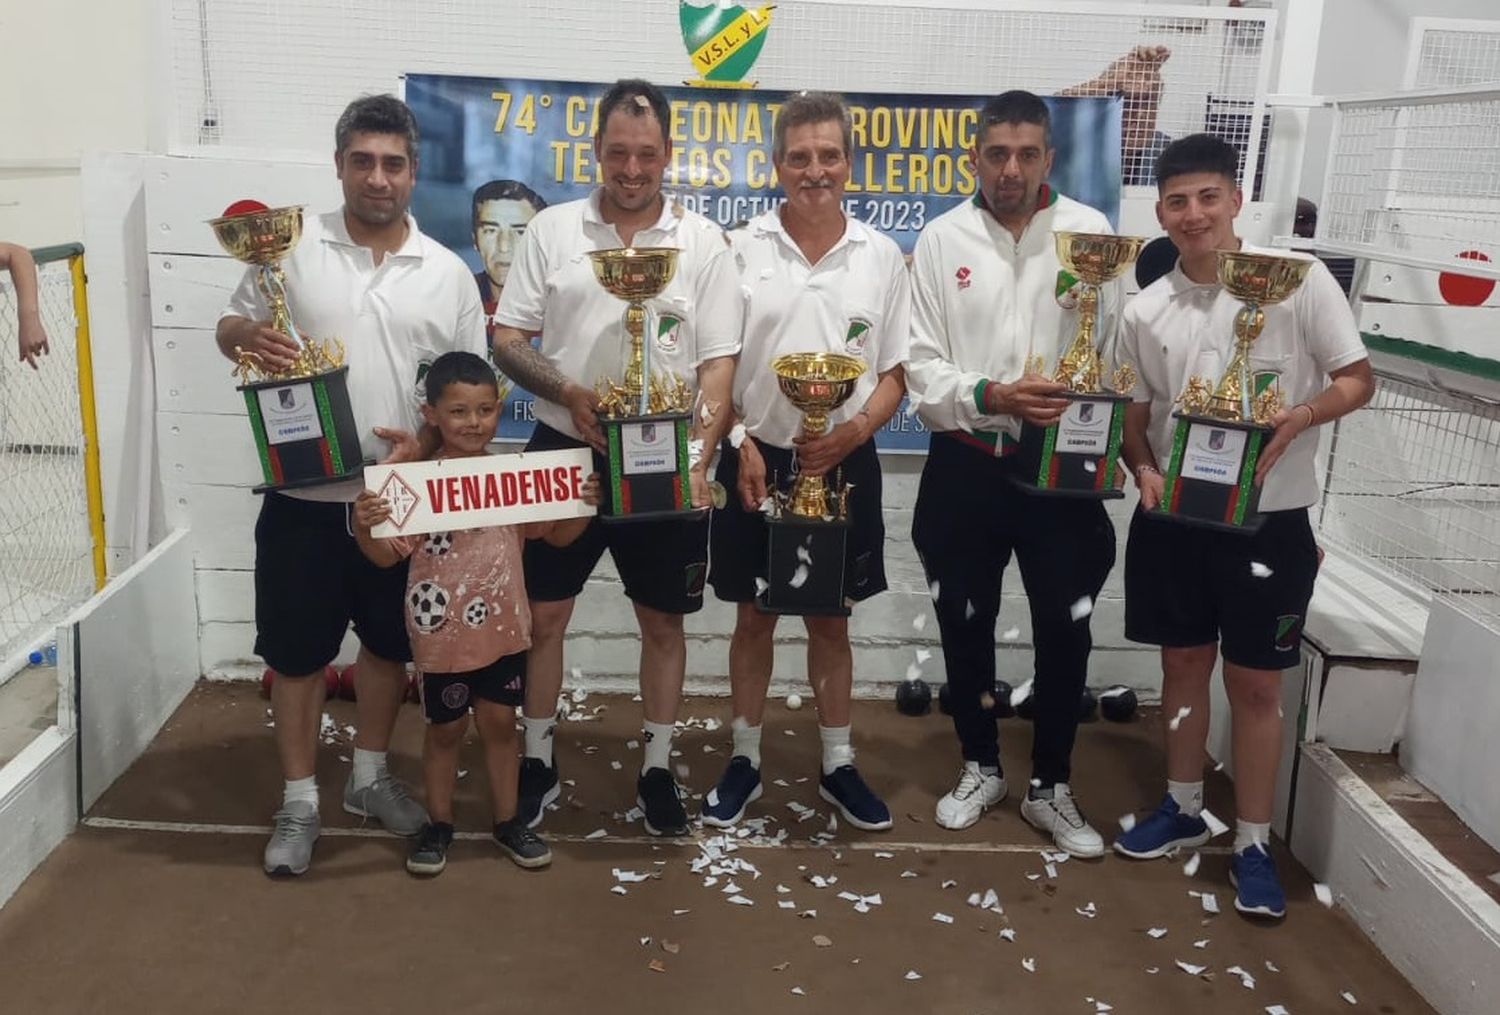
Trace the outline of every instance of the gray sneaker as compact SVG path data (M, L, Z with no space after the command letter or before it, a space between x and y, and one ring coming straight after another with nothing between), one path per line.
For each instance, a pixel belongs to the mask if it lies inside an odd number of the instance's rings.
M387 831L402 837L415 836L429 820L426 809L413 799L406 784L387 773L381 775L369 786L355 789L352 772L344 793L343 808L349 813L378 820Z
M308 870L314 846L319 836L321 825L317 805L306 801L295 801L284 805L273 817L273 833L264 851L264 868L267 874L275 876L300 876Z

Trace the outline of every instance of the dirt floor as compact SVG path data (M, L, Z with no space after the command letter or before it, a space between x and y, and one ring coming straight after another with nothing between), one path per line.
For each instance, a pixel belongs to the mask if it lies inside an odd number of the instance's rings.
M628 698L592 696L578 706L596 719L563 724L557 740L562 777L575 783L541 829L555 847L550 871L517 870L485 838L489 823L476 744L470 744L457 808L461 836L443 876L418 882L403 871L404 846L339 809L354 706L335 701L319 767L325 828L309 875L276 882L260 873L260 849L280 789L265 704L250 685L200 684L150 748L0 913L0 1008L7 1012L447 1011L634 1012L805 1010L867 1012L1270 1012L1431 1011L1343 914L1318 905L1308 877L1283 850L1276 852L1292 902L1285 924L1268 926L1235 915L1226 875L1228 835L1214 840L1191 877L1184 861L1057 861L1015 810L1028 773L1029 727L1013 719L1002 726L1012 797L973 828L956 834L934 826L931 808L958 768L952 729L945 717L903 718L885 703L857 703L854 722L862 772L890 803L897 825L884 834L829 827L829 807L816 796L817 738L813 711L769 710L763 751L767 790L748 817L765 819L741 837L704 835L672 843L649 839L633 816L639 713ZM1075 754L1075 789L1085 810L1109 837L1120 815L1154 805L1161 792L1160 715L1148 710L1132 725L1086 725ZM706 793L728 758L727 723L727 699L689 700L676 761L691 792ZM393 753L396 772L415 780L422 721L404 708ZM1211 780L1208 807L1227 820L1232 813L1226 782ZM1004 913L969 905L992 888ZM1214 898L1222 913L1207 914L1202 893ZM817 812L801 822L791 803Z

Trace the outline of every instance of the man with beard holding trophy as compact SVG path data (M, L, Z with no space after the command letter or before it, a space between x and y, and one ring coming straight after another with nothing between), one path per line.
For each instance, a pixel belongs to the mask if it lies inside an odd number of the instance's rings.
M1205 747L1210 717L1210 681L1220 652L1231 716L1237 827L1231 869L1239 912L1276 918L1285 914L1285 894L1267 847L1282 743L1281 671L1300 662L1300 635L1320 559L1306 511L1320 496L1314 462L1319 426L1358 409L1374 394L1373 374L1353 316L1339 285L1321 262L1281 251L1253 250L1237 238L1233 223L1242 205L1236 149L1219 138L1200 133L1172 142L1156 160L1157 218L1181 254L1174 269L1138 294L1126 308L1117 355L1141 375L1125 420L1124 456L1140 490L1140 507L1131 523L1126 559L1126 637L1161 647L1164 713L1176 719L1166 738L1168 792L1157 810L1117 838L1113 848L1123 855L1144 860L1206 843L1211 834L1202 814ZM1239 473L1252 471L1258 528L1189 516L1177 486L1197 481L1200 505L1214 489L1236 497ZM1255 447L1259 435L1267 438L1257 460L1245 465L1242 451L1225 478L1204 480L1235 445ZM1204 412L1221 423L1195 455L1186 428ZM1208 384L1223 371L1224 379L1210 398ZM1264 302L1264 309L1241 307L1241 300ZM1250 419L1240 409L1241 400L1251 404ZM1241 370L1253 380L1242 388Z
M604 182L589 198L547 208L530 221L510 271L495 317L495 360L505 373L536 396L537 426L527 451L593 446L600 476L610 477L605 421L626 403L666 401L691 415L696 453L680 464L692 488L677 491L686 508L648 520L629 520L615 480L609 521L596 519L582 537L565 549L529 543L524 560L533 621L524 713L525 749L520 778L520 816L533 828L560 791L552 740L563 673L563 640L576 598L603 552L609 549L641 629L640 673L645 745L636 798L651 834L686 834L688 821L668 762L686 662L683 616L701 609L707 566L709 465L726 428L743 312L739 278L727 240L719 227L664 196L662 178L672 159L669 105L659 89L643 80L623 80L611 87L599 102L595 152ZM649 279L657 292L617 297L605 282ZM636 422L636 441L658 440L671 426Z
M822 756L820 792L854 826L873 831L891 827L890 812L855 769L849 729L853 663L847 620L850 605L885 590L880 468L873 437L901 404L910 325L910 283L902 255L894 242L844 214L842 204L852 158L850 116L840 97L828 93L800 92L787 99L775 121L773 159L787 202L731 234L748 296L744 343L734 387L736 422L722 451L716 478L727 488L729 504L714 516L710 582L719 598L736 604L737 614L730 650L733 750L729 766L701 809L703 823L732 826L761 792L761 721L773 663L773 639L779 612L801 613L808 633L807 668L818 709ZM826 401L831 429L816 437L785 390L800 383L812 388L848 385ZM786 486L825 476L835 488L830 499L814 496L813 509L794 525L769 520L762 505L793 515L798 507ZM823 602L807 599L779 608L779 590L828 588ZM789 574L779 573L773 541L782 535L793 543Z
M386 768L386 748L407 686L405 663L412 658L403 616L407 566L380 569L364 558L352 534L348 513L363 484L358 477L344 482L265 494L255 532L256 651L276 674L271 691L277 743L286 784L263 863L269 875L297 875L307 871L320 826L314 765L324 688L322 674L336 656L351 620L360 641L356 672L358 723L351 776L342 799L346 811L375 818L396 835L415 835L428 815ZM335 161L344 196L343 208L310 219L285 264L285 293L293 326L310 340L339 340L347 350L348 389L364 457L420 458L413 434L380 429L394 424L414 433L421 424L417 386L426 366L446 351L485 351L482 307L471 274L457 256L422 233L407 212L417 171L418 126L408 106L390 95L358 98L346 108L336 127ZM222 354L242 365L248 356L273 377L292 368L301 351L300 341L271 327L272 309L251 268L218 321L216 340Z
M945 828L968 828L1007 794L998 748L995 637L1003 569L1015 555L1030 605L1035 656L1035 730L1030 787L1021 805L1022 818L1051 837L1058 848L1078 857L1100 857L1104 841L1082 816L1070 792L1070 763L1091 646L1089 613L1115 558L1114 530L1099 499L1029 494L1018 452L1023 422L1041 428L1057 425L1068 407L1066 383L1042 376L1041 368L1058 361L1077 326L1071 276L1061 270L1054 232L1109 233L1105 215L1057 193L1045 183L1054 158L1046 103L1027 91L1009 91L985 103L970 157L979 183L975 198L929 223L916 246L913 263L913 327L908 373L911 404L933 432L914 510L913 539L932 591L944 653L954 725L963 749L958 784L936 804L936 821ZM1099 318L1107 324L1118 301L1118 282L1101 286Z

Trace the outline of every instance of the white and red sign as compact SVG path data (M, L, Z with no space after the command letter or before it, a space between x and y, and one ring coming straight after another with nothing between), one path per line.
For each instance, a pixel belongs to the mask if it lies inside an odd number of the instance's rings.
M372 535L380 538L596 515L597 507L584 503L582 489L592 468L592 455L586 448L553 451L467 457L390 465L367 466L364 472L365 488L381 495L392 507L392 519L373 528Z

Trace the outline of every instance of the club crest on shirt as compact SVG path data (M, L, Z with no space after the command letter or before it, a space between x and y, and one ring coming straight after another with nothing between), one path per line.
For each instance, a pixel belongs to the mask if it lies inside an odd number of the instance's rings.
M1057 276L1055 288L1055 297L1059 307L1065 310L1071 310L1076 309L1079 301L1077 286L1079 279L1064 269L1059 269Z
M425 378L432 365L433 360L429 358L422 358L418 363L416 368L412 391L418 403L421 404L426 402Z
M863 354L872 325L866 320L855 318L850 321L846 335L845 350L850 355L859 356Z
M656 337L657 348L662 352L671 353L676 351L680 338L680 333L683 322L681 318L669 313L662 313L659 318Z
M961 291L968 288L972 282L972 270L967 266L961 266L955 273L955 277L957 284L957 288Z

